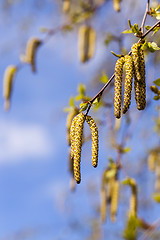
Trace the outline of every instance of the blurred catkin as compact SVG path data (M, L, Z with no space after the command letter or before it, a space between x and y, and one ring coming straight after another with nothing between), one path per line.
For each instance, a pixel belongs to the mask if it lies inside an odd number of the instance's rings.
M17 69L18 68L14 65L9 65L6 69L4 74L3 85L3 96L5 100L5 104L4 106L5 110L8 110L10 106L10 100L12 92L12 89L13 83Z
M85 25L81 25L83 26L80 26L78 36L78 45L79 55L80 61L84 63L94 56L95 51L96 37L96 33L94 29L89 26Z
M31 64L32 70L34 72L36 72L36 56L37 48L41 45L42 41L37 38L31 38L27 43L26 52L24 56L21 56L21 60L24 62Z

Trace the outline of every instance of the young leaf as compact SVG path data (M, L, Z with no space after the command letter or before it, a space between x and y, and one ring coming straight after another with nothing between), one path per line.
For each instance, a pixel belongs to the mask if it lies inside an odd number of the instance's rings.
M159 78L154 81L153 82L158 86L160 86L160 78Z
M100 78L100 81L105 84L107 83L109 79L108 78L108 77L104 72Z
M78 91L80 94L81 95L85 95L86 90L86 86L84 84L80 83L78 86Z
M83 102L85 103L81 103L80 106L80 112L83 111L85 111L86 110L88 106L88 102Z

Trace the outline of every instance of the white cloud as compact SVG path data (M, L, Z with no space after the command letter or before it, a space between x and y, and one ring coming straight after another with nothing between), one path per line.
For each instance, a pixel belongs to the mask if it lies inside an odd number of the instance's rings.
M1 120L0 123L0 163L9 162L13 162L22 161L23 159L27 159L28 157L38 159L36 158L40 158L44 156L48 156L53 153L53 147L54 145L50 137L49 133L46 128L40 125L39 125L19 123Z

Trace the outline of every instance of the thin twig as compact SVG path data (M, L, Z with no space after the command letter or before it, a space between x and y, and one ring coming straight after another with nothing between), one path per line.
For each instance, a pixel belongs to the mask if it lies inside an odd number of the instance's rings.
M144 26L147 16L147 15L149 11L150 0L147 0L146 10L143 18L140 30L141 30L142 34L144 33Z

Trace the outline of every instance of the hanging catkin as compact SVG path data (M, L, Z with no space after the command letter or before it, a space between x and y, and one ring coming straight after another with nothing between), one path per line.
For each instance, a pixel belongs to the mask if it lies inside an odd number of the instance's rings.
M80 166L81 154L82 142L83 128L84 120L85 122L85 117L83 113L80 113L74 118L72 122L70 134L71 140L71 156L74 160L73 162L74 170L74 177L77 183L79 184L81 180Z
M134 81L135 97L137 105L137 109L139 110L143 110L145 108L146 104L146 91L145 74L145 67L144 54L142 48L141 50L141 46L139 43L135 43L132 47L132 54L134 69Z
M117 210L118 206L119 190L119 181L117 180L115 180L113 186L111 197L111 205L110 209L111 221L114 222L115 222L116 218Z
M94 56L95 51L96 37L96 33L94 29L89 26L85 25L81 25L83 26L80 26L78 36L78 45L79 55L80 61L84 63Z
M115 66L115 73L114 90L114 113L116 118L120 118L121 116L121 110L122 94L122 79L123 69L124 61L125 63L124 57L122 57L118 59Z
M78 114L78 108L73 107L75 108L71 109L73 110L68 113L66 122L67 134L66 138L67 138L68 145L71 145L70 132L72 121L74 117Z
M32 70L34 72L36 72L36 65L35 61L37 49L40 45L42 43L41 40L40 40L37 38L31 38L27 43L26 52L24 56L21 57L23 58L21 58L23 62L25 62L31 64Z
M14 80L17 69L18 68L14 65L9 65L6 69L4 74L3 85L3 96L5 100L5 104L4 106L6 110L8 110L10 106L10 100L12 92L13 80Z
M133 73L133 64L132 57L128 55L126 55L125 58L125 69L126 73L125 82L124 93L123 110L123 114L125 114L129 108L131 101L131 93L132 89Z
M94 120L91 116L86 116L86 120L89 126L90 126L92 139L92 163L93 167L97 167L98 161L98 129Z

